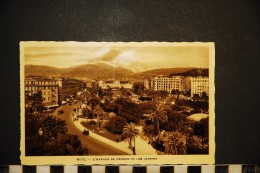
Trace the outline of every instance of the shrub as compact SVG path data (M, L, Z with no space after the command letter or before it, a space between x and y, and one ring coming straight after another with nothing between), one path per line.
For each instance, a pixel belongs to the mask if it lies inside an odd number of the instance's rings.
M94 120L90 120L92 121L89 121L89 125L96 125L97 124Z

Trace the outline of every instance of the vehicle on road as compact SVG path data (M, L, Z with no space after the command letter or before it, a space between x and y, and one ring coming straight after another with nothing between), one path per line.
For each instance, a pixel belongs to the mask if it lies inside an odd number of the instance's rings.
M89 135L89 130L84 129L84 131L82 133L85 135Z

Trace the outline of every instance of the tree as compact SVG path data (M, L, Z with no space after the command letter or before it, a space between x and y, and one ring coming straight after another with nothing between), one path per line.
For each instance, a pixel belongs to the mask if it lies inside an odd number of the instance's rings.
M48 116L42 121L42 125L43 135L47 137L48 138L52 138L56 139L58 134L58 133L62 133L64 134L68 131L66 125L67 125L65 121L60 119L60 118L58 119L52 116Z
M26 112L32 112L30 113L37 112L35 113L39 112L42 112L44 110L44 106L42 102L43 102L42 93L41 91L37 91L37 92L31 95L29 95L29 92L25 92L25 103L26 109L25 107Z
M103 98L104 94L104 92L102 88L100 86L98 89L98 96L101 98Z
M149 119L154 123L155 123L156 129L157 127L157 131L159 134L160 130L160 121L163 122L167 121L168 117L167 116L167 112L159 105L156 111L150 115Z
M113 92L111 87L107 86L107 89L104 90L104 95L110 97L113 95Z
M200 98L198 94L194 94L193 96L193 100L196 101L198 101Z
M99 98L95 96L91 96L93 97L90 97L88 101L88 105L90 105L92 110L93 110L96 105L100 105L101 103Z
M142 112L142 111L139 106L139 105L135 103L124 98L117 98L114 102L114 108L115 106L114 113L118 115L126 118L129 123L132 122L136 123L143 117Z
M103 111L100 106L101 105L96 105L93 110L93 114L96 115L97 119L97 124L99 129L100 124L99 119L100 121L100 116L103 112Z
M135 124L131 122L130 124L128 123L124 126L123 131L123 135L125 135L128 139L129 137L129 148L132 148L132 139L134 139L134 155L135 153L135 137L139 134L139 130L137 129Z
M143 126L143 131L146 136L148 136L149 140L149 143L152 142L152 138L157 135L155 126L152 124L150 124L146 122L144 128Z
M208 97L206 93L204 92L202 92L201 99L207 101L208 99Z
M151 102L153 101L139 104L140 109L141 109L143 114L148 114L153 112L156 111L156 107L155 102Z
M161 99L165 99L169 94L168 91L164 90L161 90L157 91L159 96Z
M202 149L204 146L204 140L208 138L208 131L209 133L208 122L209 121L208 117L204 119L203 119L200 121L195 123L194 126L193 131L194 129L194 135L196 135L200 137L201 139Z
M111 117L108 122L107 125L107 129L113 133L118 134L122 134L123 132L124 126L126 125L127 121L124 117L118 116L113 116L115 117Z
M169 133L166 138L163 145L165 148L165 153L168 154L173 154L177 155L182 154L186 154L187 150L186 145L186 141L184 137L180 132L176 131L176 132Z
M173 89L171 92L172 95L177 95L176 103L178 103L179 99L179 96L181 92L177 89Z
M135 82L133 85L133 92L138 95L142 95L143 92L145 88L143 83L139 82Z

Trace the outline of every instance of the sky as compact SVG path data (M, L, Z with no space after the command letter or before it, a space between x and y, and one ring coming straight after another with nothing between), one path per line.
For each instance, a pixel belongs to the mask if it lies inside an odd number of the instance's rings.
M193 67L200 68L209 68L209 48L206 46L178 46L174 45L154 46L145 46L131 45L129 46L126 44L122 46L117 44L118 45L113 45L113 42L108 44L103 44L92 46L81 46L83 45L75 46L76 45L70 46L37 46L37 44L32 47L26 47L24 56L25 60L25 65L44 65L56 67L60 68L64 68L86 64L104 63L118 67L123 67L131 70L134 72L141 72L143 71L161 68Z

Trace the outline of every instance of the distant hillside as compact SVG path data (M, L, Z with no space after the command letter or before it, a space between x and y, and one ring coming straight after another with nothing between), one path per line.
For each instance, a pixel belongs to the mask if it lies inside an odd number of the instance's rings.
M66 68L59 68L47 66L31 65L25 65L25 76L35 76L58 77L65 77L81 79L101 80L116 79L124 80L125 79L137 80L150 79L154 77L159 75L172 76L176 75L187 76L208 76L208 69L183 68L168 68L156 69L138 73L135 73L125 68L119 67L114 67L107 64L101 63L95 64L88 64Z
M175 73L170 74L170 76L209 76L209 69L207 68L208 69L202 68L196 68L198 69L193 69L185 72Z
M133 78L145 79L149 79L159 75L167 76L172 74L185 72L191 70L195 68L163 68L161 69L156 69L147 71L134 74Z
M98 64L88 64L75 67L68 68L64 70L63 76L69 77L80 78L98 79L102 80L109 79L122 79L126 77L134 74L132 71L124 68L118 67L114 67L106 64L100 63L96 63Z
M54 77L58 77L62 76L62 69L54 67L47 66L33 65L25 65L25 69L24 67L25 72L25 76L43 76L50 77L48 76Z
M132 71L124 68L119 67L115 67L105 64L100 63L96 64L89 64L78 66L67 68L63 68L63 69L47 66L26 65L25 68L25 76L43 76L62 77L66 77L84 79L98 79L102 80L107 79L123 79L127 76L130 76L134 74Z

